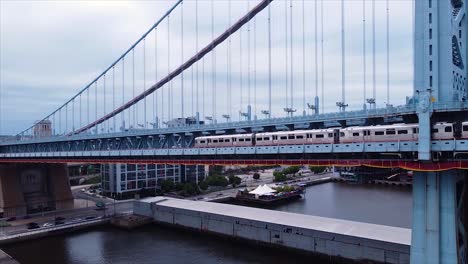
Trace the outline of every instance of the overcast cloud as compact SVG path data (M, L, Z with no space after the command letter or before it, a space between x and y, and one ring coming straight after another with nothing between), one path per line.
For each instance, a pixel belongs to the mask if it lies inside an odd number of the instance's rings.
M53 111L87 85L126 50L164 14L176 1L15 1L1 0L0 5L0 134L12 134L25 128ZM192 100L192 95L196 94L197 81L192 82L192 68L184 74L184 116L191 116L198 108L202 116L212 115L212 101L216 103L216 117L221 121L221 115L229 113L236 120L241 109L245 112L248 100L248 69L250 69L250 101L259 116L261 110L267 109L268 70L267 11L257 15L255 23L256 39L254 39L254 24L250 22L250 68L248 64L248 27L232 36L231 42L225 42L216 49L216 66L212 65L212 54L205 57L205 72L203 76L201 61L193 67L194 76L199 70L199 98L205 92L205 100ZM135 49L135 95L143 91L168 72L168 56L171 70L196 52L195 0L186 0L184 6L183 59L181 51L181 8L176 9L170 19L170 31L165 20L157 30L157 43L152 32L145 41L146 65L143 73L143 49L142 44ZM401 105L412 92L412 0L390 0L390 61L391 105ZM303 108L303 68L305 72L306 102L312 102L315 95L314 0L305 0L305 68L302 62L302 1L296 0L293 4L293 106L301 115ZM341 100L341 38L340 0L324 0L324 70L325 102L324 107L326 112L336 111L335 102ZM363 108L362 1L346 1L346 100L351 110ZM285 116L283 110L291 90L290 75L285 76L287 55L290 68L290 38L285 38L285 2L280 0L272 2L272 96L274 116ZM386 60L385 1L376 1L376 63L377 101L379 106L386 104ZM113 103L112 84L115 88L116 106L133 97L131 53L125 60L125 73L120 63L114 68L115 77L110 72L106 76L106 112L110 111ZM211 22L210 1L199 0L199 49L211 41ZM156 111L160 117L164 113L163 120L168 120L168 87L164 87L155 97L148 98L147 119L152 122ZM371 96L372 82L371 1L367 1L366 15L367 97ZM228 1L215 0L214 35L219 35L229 24ZM181 75L172 82L173 118L181 116ZM88 119L84 94L80 116L78 100L75 107L75 127L84 125ZM232 0L231 21L238 19L247 9L247 1ZM139 104L135 111L139 111L138 120L132 123L141 123L143 119L143 104ZM102 79L98 84L100 106L104 101ZM321 73L322 65L318 57L318 80L320 97ZM212 97L212 79L216 78L216 98ZM231 46L232 62L228 65L227 46ZM90 102L91 122L94 117L94 98ZM228 92L228 72L231 77L232 90ZM123 114L127 117L133 118L133 112L128 111ZM153 99L158 100L157 109L152 108ZM104 110L100 107L97 116L103 116ZM259 0L249 3L253 7ZM60 117L64 124L65 113ZM205 79L205 85L203 89L202 75ZM154 62L157 54L157 68ZM322 51L318 46L319 57ZM290 13L288 4L288 22Z

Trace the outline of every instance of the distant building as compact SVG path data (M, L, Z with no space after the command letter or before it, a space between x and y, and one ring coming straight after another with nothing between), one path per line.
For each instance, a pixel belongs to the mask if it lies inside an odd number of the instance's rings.
M155 190L160 188L162 180L170 180L175 183L188 182L198 183L204 179L205 175L205 166L199 165L183 165L155 164L105 164L101 166L102 178L102 191L105 196L129 197L143 189L148 190Z
M176 118L167 122L167 126L170 128L184 127L186 126L195 125L197 124L197 119L194 117L188 117L186 118ZM204 121L199 121L200 126L201 125L204 124Z
M41 138L48 137L52 136L52 122L48 120L43 120L38 122L34 125L33 132L35 138Z

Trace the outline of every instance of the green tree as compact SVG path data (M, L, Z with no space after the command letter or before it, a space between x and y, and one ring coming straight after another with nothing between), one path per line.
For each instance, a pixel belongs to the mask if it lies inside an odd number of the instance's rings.
M240 177L232 175L230 175L229 178L229 184L230 184L234 187L235 187L241 183L242 179Z
M283 174L287 175L289 174L293 174L294 177L296 173L299 172L300 168L299 166L291 166L287 168L286 167L283 171Z
M327 167L319 166L310 166L309 168L311 172L314 172L312 173L316 174L324 172Z
M273 171L274 180L275 182L279 182L286 181L287 179L286 175L281 172L279 172L275 171L274 173Z
M161 189L163 193L172 191L174 189L175 185L173 181L171 180L164 180L162 181L161 182Z
M182 191L184 196L190 196L196 194L196 190L193 184L191 183L186 183L183 185L183 189Z
M209 185L208 184L206 181L203 181L199 183L199 188L204 191L207 190Z
M257 172L253 174L253 179L257 180L260 179L260 174Z

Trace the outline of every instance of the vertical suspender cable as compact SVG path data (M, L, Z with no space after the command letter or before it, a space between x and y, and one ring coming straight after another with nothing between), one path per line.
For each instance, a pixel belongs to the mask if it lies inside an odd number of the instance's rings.
M82 93L80 93L79 100L80 107L79 108L79 125L77 126L81 127L82 125Z
M272 104L271 99L272 85L271 74L272 76L271 59L271 8L269 4L268 7L268 117L271 118Z
M132 49L132 90L133 88L132 98L135 98L135 64L134 49ZM133 127L135 127L136 129L137 123L137 105L134 105L133 108Z
M288 11L287 13L288 4L286 0L283 2L285 3L284 7L285 15L285 85L286 91L285 95L286 103L285 107L288 108L288 102L289 104L288 95L289 95L288 90L288 84L289 86L288 77L288 71L289 69L288 60L289 62L288 55Z
M318 76L318 8L317 1L315 1L314 6L314 21L315 41L315 56L314 54L315 62L315 96L314 100L315 112L317 115L318 111L319 104L318 95L319 97L318 90L318 85L319 87L318 81L319 77Z
M97 114L98 108L98 99L97 94L98 96L97 90L98 86L97 84L97 80L95 83L95 120L99 119L98 118L98 112ZM99 127L98 123L95 128L96 130L96 134L97 134L99 130L98 129L98 125Z
M232 38L230 35L228 44L229 46L229 56L228 54L229 60L229 86L229 109L228 113L231 119L232 117ZM229 27L232 23L232 6L231 0L229 0Z
M256 119L257 111L257 74L256 69L257 65L257 57L256 59L257 54L256 49L257 45L256 40L256 17L254 17L253 24L254 29L253 36L254 36L253 43L253 53L254 57L253 60L254 60L253 64L254 70L253 69L254 79L254 119Z
M240 104L239 121L242 117L241 114L243 111L243 62L242 43L242 28L240 28L239 31L239 35L240 43L239 41L240 47L240 51L239 57L240 63L239 67L241 68L239 70L240 74Z
M113 99L112 108L113 110L117 109L115 107L115 67L112 67L112 97ZM116 116L114 116L113 119L113 132L117 131L116 130ZM81 117L80 118L81 120Z
M231 75L230 68L231 63L230 52L231 36L229 36L227 42L226 48L227 56L227 62L226 79L227 95L226 97L228 110L227 113L228 116L231 117L231 108L230 104L231 100L231 94L230 96L231 91L230 82L230 73ZM228 27L232 26L231 25L231 2L232 1L228 0ZM225 120L229 122L229 119Z
M389 4L389 0L386 0L386 49L387 71L387 88L386 86L387 92L387 105L390 105L390 67L390 30L390 25Z
M367 69L366 68L367 64L366 66L366 0L363 0L363 109L366 109L366 87L367 83L366 74Z
M212 80L212 116L213 122L216 122L216 71L216 49L213 49L212 52ZM214 0L211 0L211 39L214 40Z
M184 22L183 18L184 12L183 13L184 2L181 2L180 9L181 7L181 64L185 63L184 62L184 51L183 53L184 45ZM184 71L182 71L181 74L181 116L179 117L183 118L185 117L184 100Z
M143 39L143 90L145 93L146 89L146 39L147 38ZM146 102L147 97L145 95L144 100L144 120L143 127L146 128L147 120L147 100Z
M104 74L103 77L103 117L106 113L106 74ZM107 125L103 123L102 129L106 130L106 126ZM106 132L108 131L104 131Z
M250 34L251 36L250 27L250 21L247 25L247 77L248 97L248 108L252 107L251 106L251 74L250 61L251 63L250 56L251 58L250 49L251 41ZM250 2L251 1L247 0L247 12L251 11L250 10Z
M158 100L157 96L158 90L155 90L153 94L153 111L155 126L158 127L159 127L158 107ZM158 80L158 75L157 70L158 72L158 63L157 40L157 31L155 28L154 32L155 44L155 82L159 81Z
M90 99L89 95L90 91L90 87L89 87L85 90L87 90L87 124L91 123L90 122L90 113L89 109L90 103L89 97Z
M345 102L345 86L346 82L345 77L346 73L345 72L346 67L345 62L346 64L345 55L346 57L345 50L345 17L344 10L345 12L344 5L344 0L341 0L341 35L342 61L342 102L343 104L342 111L346 110L344 106Z
M199 62L197 62L196 65L196 77L195 75L196 81L196 108L197 118L199 118L199 77ZM198 0L195 0L195 34L196 41L195 45L196 51L197 53L199 49L198 43L199 39L198 38ZM197 120L198 123L201 120Z
M375 12L375 0L372 0L372 49L372 72L373 90L372 95L374 100L376 100L376 31L375 25L376 21ZM376 105L376 104L375 101L373 105L374 109Z
M172 103L173 105L172 98L172 79L168 84L168 98L169 96L168 105L168 120L169 122L172 118ZM170 41L170 16L168 16L168 35L167 39L168 43L167 60L168 66L168 76L170 72L170 59L171 55L170 50L171 50Z
M74 114L75 107L75 99L73 99L72 102L72 118L71 129L72 133L74 131L75 123L75 112Z
M68 104L66 104L65 107L65 132L67 135L68 131Z
M305 56L306 58L305 51L305 0L302 0L302 81L303 95L302 93L303 101L303 115L306 115L306 96L305 87L306 83L305 68L305 62L306 64Z
M122 106L125 102L125 58L123 58L122 61ZM122 130L125 130L125 116L122 112L121 120ZM130 111L128 111L129 115L129 121L130 119ZM88 122L89 124L89 121Z
M203 57L202 60L202 111L204 116L206 115L205 106L205 57Z
M294 77L293 58L293 4L292 0L290 0L290 53L291 67L290 74L291 72L290 80L291 84L290 85L290 101L291 99L290 106L292 111L293 111L293 102L294 98L293 99L294 92L293 87L294 89L293 83L294 85L294 80L293 75ZM293 112L292 113L291 111L291 117L293 114Z
M324 23L323 19L324 17L323 0L321 0L321 111L323 114L324 110L324 103L325 105L324 96L324 83L325 85L324 70L325 67L324 62Z

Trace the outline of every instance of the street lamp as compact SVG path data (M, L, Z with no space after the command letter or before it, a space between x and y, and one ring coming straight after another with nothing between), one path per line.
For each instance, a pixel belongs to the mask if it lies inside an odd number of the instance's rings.
M369 103L370 107L370 109L375 109L376 103L376 99L374 98L370 98L366 99L366 102Z
M307 106L309 110L314 111L315 114L317 112L315 110L318 108L314 105L309 104L311 103L307 103Z
M291 116L292 117L294 112L298 111L296 110L298 109L289 108L291 107L285 107L287 108L283 108L284 112L286 112L288 116Z
M348 107L348 104L346 104L343 102L336 102L336 106L338 106L340 111L341 112L345 112L346 107Z
M265 119L270 117L270 111L268 110L261 110L261 112L264 116L265 114Z
M226 119L226 122L229 122L230 118L230 115L229 114L225 114L221 116Z
M205 116L205 119L211 122L212 124L213 122L213 117L211 116Z

